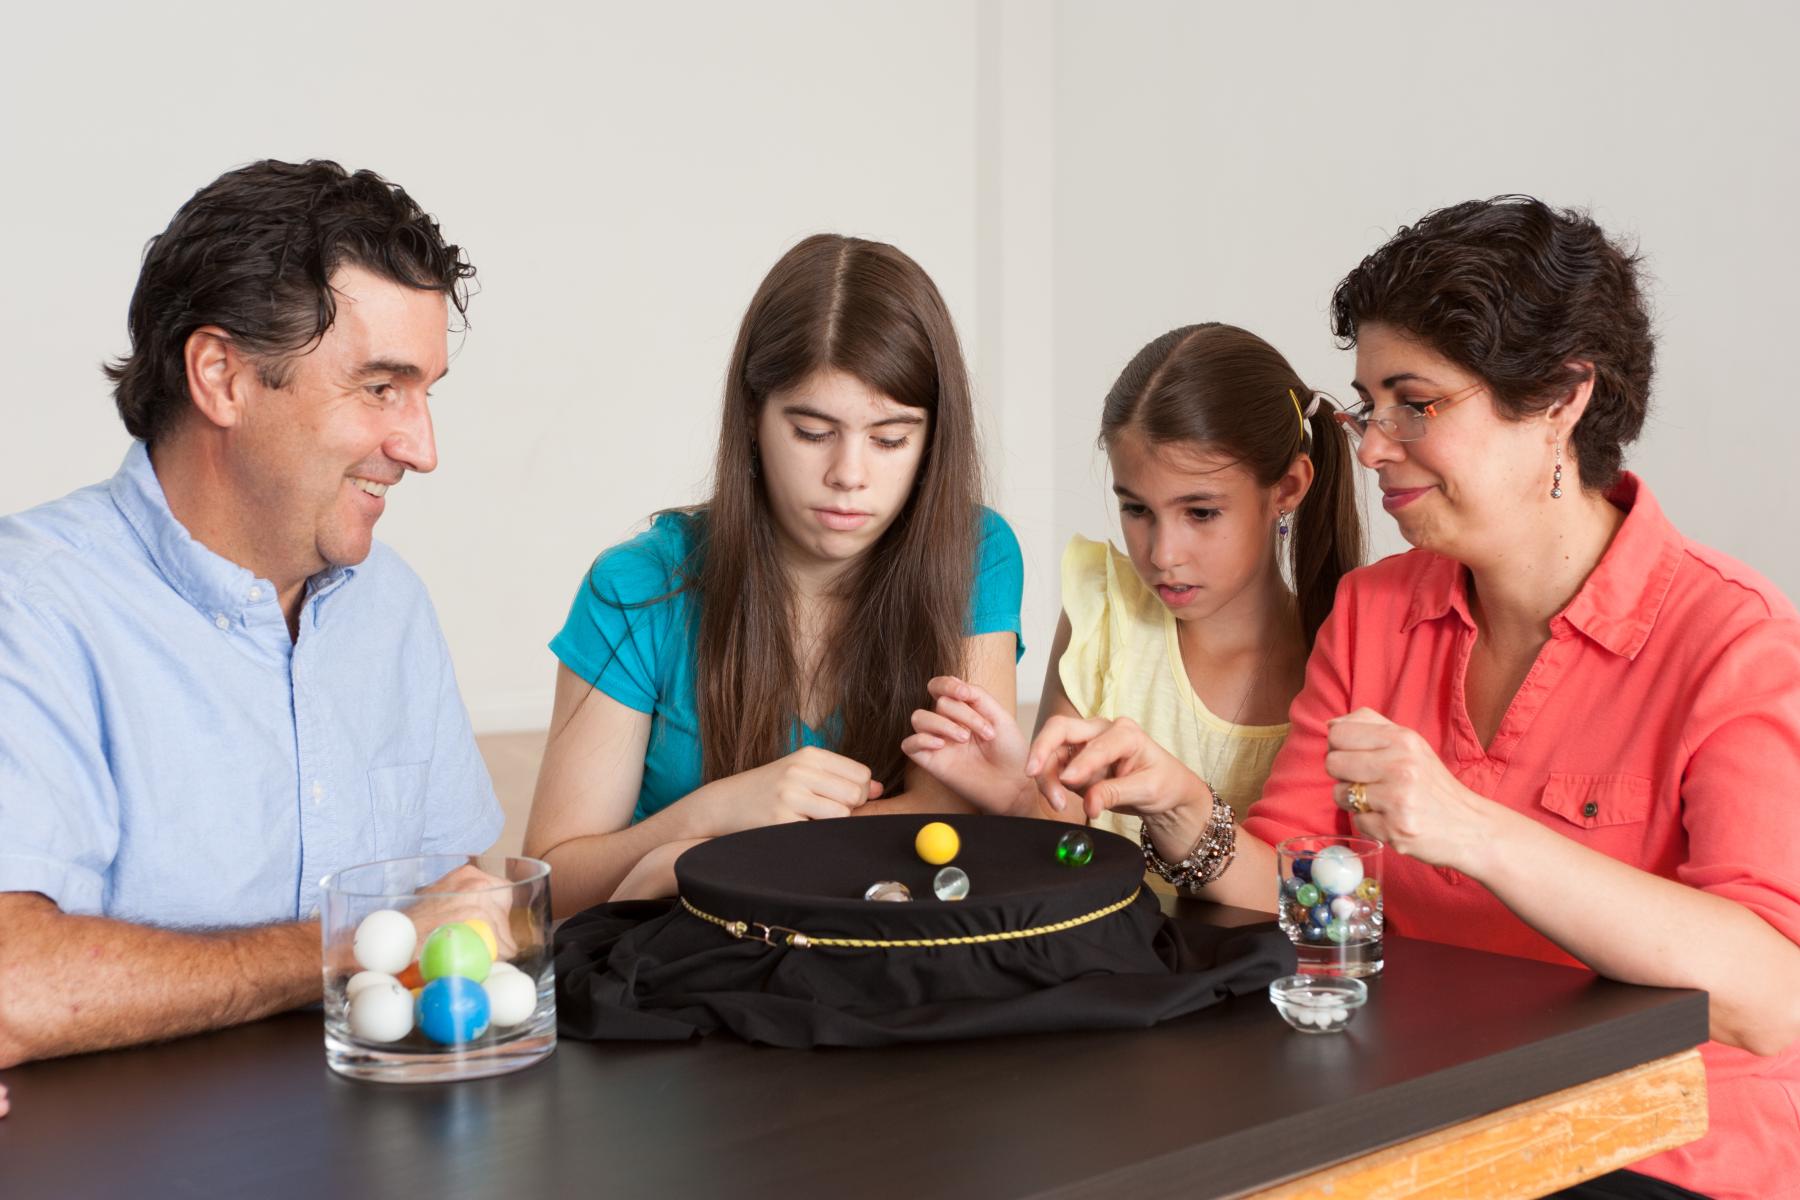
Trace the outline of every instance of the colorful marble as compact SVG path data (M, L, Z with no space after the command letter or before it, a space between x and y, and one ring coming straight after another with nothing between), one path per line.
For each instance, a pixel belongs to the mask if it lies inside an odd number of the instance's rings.
M488 995L479 982L461 975L443 975L428 982L418 999L419 1025L425 1036L442 1045L456 1045L476 1039L486 1032L492 1018ZM466 931L474 938L473 931Z
M1381 893L1381 885L1372 878L1366 878L1355 888L1355 894L1359 899L1373 903Z
M1330 901L1329 906L1332 917L1346 921L1355 914L1358 903L1352 896L1336 896Z
M1327 939L1336 944L1343 944L1349 938L1349 927L1344 921L1334 920L1325 926L1325 935Z
M1319 903L1322 898L1322 894L1317 886L1311 883L1303 882L1295 894L1297 902L1309 908Z
M910 890L905 884L895 881L879 881L866 889L862 899L869 901L894 902L907 902L913 900Z
M1055 850L1056 859L1062 865L1080 867L1090 863L1094 854L1094 845L1092 837L1085 829L1073 829L1064 833L1058 840Z

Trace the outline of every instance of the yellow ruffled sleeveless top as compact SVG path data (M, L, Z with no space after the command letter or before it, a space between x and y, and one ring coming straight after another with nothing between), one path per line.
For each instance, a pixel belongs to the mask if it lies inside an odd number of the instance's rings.
M1133 719L1158 743L1208 781L1241 820L1260 793L1289 728L1288 724L1261 726L1236 725L1209 712L1192 687L1181 659L1176 619L1136 573L1128 557L1109 544L1074 536L1061 561L1062 606L1071 624L1071 640L1057 667L1065 694L1082 717ZM1140 822L1134 817L1106 812L1095 825L1137 840Z

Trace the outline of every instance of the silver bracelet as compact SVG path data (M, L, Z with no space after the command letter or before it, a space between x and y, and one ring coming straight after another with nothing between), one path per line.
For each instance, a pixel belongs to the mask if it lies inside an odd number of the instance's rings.
M1155 849L1148 825L1140 825L1140 843L1146 867L1177 888L1192 891L1216 881L1228 869L1235 857L1235 827L1232 810L1227 802L1214 791L1213 811L1207 825L1189 854L1181 860L1172 864L1163 859Z

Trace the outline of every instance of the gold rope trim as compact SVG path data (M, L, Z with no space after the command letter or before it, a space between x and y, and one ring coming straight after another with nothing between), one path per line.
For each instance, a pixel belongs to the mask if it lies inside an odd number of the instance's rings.
M722 928L734 938L756 940L772 946L783 945L798 949L814 947L834 947L868 949L923 948L970 945L1026 939L1065 931L1111 915L1126 908L1137 900L1142 890L1141 884L1129 897L1092 912L1048 925L985 934L935 938L905 939L869 939L813 936L785 927L756 922L728 921L698 909L684 897L680 900L681 906L692 915ZM776 939L777 934L785 935L779 943Z

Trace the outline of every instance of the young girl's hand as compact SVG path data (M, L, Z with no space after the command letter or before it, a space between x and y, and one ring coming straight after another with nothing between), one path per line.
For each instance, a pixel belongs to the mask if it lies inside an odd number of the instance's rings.
M1212 797L1207 785L1130 719L1087 719L1057 716L1047 720L1029 750L1025 769L1035 777L1037 786L1054 806L1082 809L1091 821L1105 811L1121 811L1161 824L1175 814L1209 816Z
M912 716L913 733L900 744L908 758L955 794L989 815L1039 816L1036 787L1024 771L1027 743L1015 719L986 690L951 675L930 679L927 690L934 699L933 708L915 710Z

